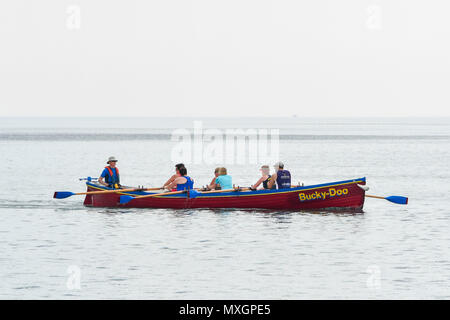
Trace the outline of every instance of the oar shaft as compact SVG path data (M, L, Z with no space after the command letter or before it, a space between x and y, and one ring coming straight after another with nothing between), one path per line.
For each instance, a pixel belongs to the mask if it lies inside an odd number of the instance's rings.
M128 192L139 191L143 191L160 190L160 188L150 188L142 189L134 188L131 188L127 189L119 189L100 191L95 191L87 192L75 193L75 195L87 195L104 194L122 192Z
M366 197L374 198L379 199L385 199L385 197L377 196L373 195L369 195L365 194Z
M228 192L239 191L236 189L227 189L223 190L217 190L207 191L201 192L201 194L205 194L218 193ZM240 191L244 191L242 188Z
M169 192L163 193L158 193L149 195L139 196L133 197L136 199L146 198L150 197L165 196L169 195L180 194L186 192L186 190L182 190L182 191Z
M187 192L186 190L182 190L182 191L169 192L163 193L158 193L149 195L139 196L131 197L133 196L121 196L121 204L125 204L134 199L140 199L153 197L157 197L173 195L179 194ZM226 190L217 190L205 192L199 192L202 194L218 193L223 192L227 192L238 191L234 189L228 189Z
M236 191L233 189L227 189L223 190L218 190L204 191L200 192L203 194L207 194L216 193L227 192Z
M139 196L134 197L137 199L151 197L162 196L178 194L186 192L186 190L182 190L184 191L180 191L161 193L149 195ZM230 192L237 191L239 190L233 189L227 189L225 190L215 190L211 191L201 192L201 194L208 194L215 193ZM248 188L244 188L239 191L242 191L251 190Z
M405 205L408 204L408 198L403 196L393 196L383 197L371 195L364 195L367 197L379 199L383 199L393 203Z

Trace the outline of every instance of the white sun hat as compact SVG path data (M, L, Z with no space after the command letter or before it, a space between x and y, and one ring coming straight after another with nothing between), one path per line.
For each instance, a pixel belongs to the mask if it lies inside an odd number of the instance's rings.
M284 168L284 163L280 161L278 163L277 161L274 165L274 168Z
M107 164L109 164L109 162L117 162L118 161L114 156L110 156L108 159Z

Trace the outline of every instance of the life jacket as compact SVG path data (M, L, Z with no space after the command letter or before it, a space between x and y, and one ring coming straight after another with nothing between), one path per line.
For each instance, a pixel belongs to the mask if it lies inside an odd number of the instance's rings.
M287 170L278 170L277 173L277 177L276 182L278 190L279 189L284 189L291 188L291 175L289 171Z
M263 188L265 189L269 189L268 184L271 179L271 176L270 176L265 180L263 182ZM276 186L277 185L273 184L271 189L276 189Z
M177 184L177 191L187 190L189 189L193 189L193 187L194 181L188 176L182 176L187 179L186 183L182 184Z
M113 186L120 183L120 177L118 168L111 168L110 166L106 166L108 167L104 167L107 169L108 173L105 177L105 181L108 185ZM114 175L112 169L114 169L116 174L116 178Z

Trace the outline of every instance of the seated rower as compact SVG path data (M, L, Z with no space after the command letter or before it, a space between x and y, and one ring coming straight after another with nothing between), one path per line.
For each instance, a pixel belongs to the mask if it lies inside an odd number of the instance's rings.
M220 167L218 173L218 177L215 179L214 184L214 188L212 189L218 189L220 186L221 190L229 189L233 189L232 178L231 176L227 174L227 169L223 167Z
M170 184L177 178L181 176L179 171L180 169L185 167L183 163L180 163L175 165L175 174L170 177L167 181L162 187L161 189L163 189L165 188ZM177 190L173 190L171 191L175 191Z
M180 175L180 176L176 178L170 183L165 187L169 190L174 190L179 191L193 189L194 181L193 179L188 176L187 175L187 169L183 166L178 170Z
M120 177L118 167L117 169L116 164L118 160L113 156L111 156L110 158L109 156L107 163L109 165L105 167L98 180L99 183L110 188L114 188L116 189L121 188L120 181Z
M263 189L269 189L268 183L272 178L270 175L270 169L268 165L263 165L260 169L262 176L255 184L250 187L250 189L255 190L261 185L261 182L263 185ZM276 189L276 186L273 184L271 188L272 189Z
M220 186L217 186L216 184L216 180L219 175L220 168L219 167L215 169L214 173L214 177L211 182L207 187L208 190L220 190Z
M278 162L274 165L275 171L275 172L271 177L270 181L268 182L268 186L270 190L274 185L276 181L276 184L278 189L286 189L291 188L291 175L289 171L288 170L284 170L284 165L282 162Z

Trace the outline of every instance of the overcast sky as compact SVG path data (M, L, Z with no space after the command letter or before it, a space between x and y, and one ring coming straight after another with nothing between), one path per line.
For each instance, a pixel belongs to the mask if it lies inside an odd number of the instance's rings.
M160 0L156 1L144 0L47 0L33 1L0 1L0 116L59 116L63 115L90 116L186 116L292 116L450 116L450 2L446 0L317 0L311 1L289 0Z

